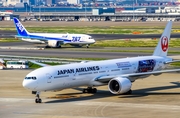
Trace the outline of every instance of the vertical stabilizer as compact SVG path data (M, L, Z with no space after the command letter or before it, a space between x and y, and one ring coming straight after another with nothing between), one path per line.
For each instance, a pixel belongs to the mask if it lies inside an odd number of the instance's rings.
M13 18L15 26L16 26L16 28L18 35L24 36L28 36L28 32L25 28L17 18Z
M172 25L172 21L168 21L168 22L165 29L164 30L163 34L162 34L160 39L159 40L158 44L155 50L154 51L153 56L165 56L163 57L167 56L167 54L169 46L170 37Z

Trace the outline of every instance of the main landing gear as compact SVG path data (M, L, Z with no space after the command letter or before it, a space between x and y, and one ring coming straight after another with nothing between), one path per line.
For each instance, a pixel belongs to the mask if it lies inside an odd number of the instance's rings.
M37 90L36 95L35 103L41 103L42 101L40 98L40 91L39 93Z
M96 93L97 91L97 89L96 88L88 87L87 89L83 89L83 93Z
M86 48L89 48L90 45L88 44L87 43Z

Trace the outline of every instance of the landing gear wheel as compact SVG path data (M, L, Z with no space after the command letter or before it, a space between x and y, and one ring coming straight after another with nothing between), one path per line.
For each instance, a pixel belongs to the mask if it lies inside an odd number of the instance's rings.
M86 48L89 48L89 44L88 45L87 43Z
M40 99L36 98L35 101L35 103L41 103L43 101Z
M39 103L39 100L37 99L35 99L35 103Z
M87 93L87 89L83 89L83 93Z
M83 89L83 93L96 93L97 91L97 89L96 88L88 87L87 89Z
M50 46L46 45L45 48L50 48Z
M39 103L42 103L42 101L43 100L39 99Z
M95 88L93 88L92 91L92 93L97 93L97 89Z

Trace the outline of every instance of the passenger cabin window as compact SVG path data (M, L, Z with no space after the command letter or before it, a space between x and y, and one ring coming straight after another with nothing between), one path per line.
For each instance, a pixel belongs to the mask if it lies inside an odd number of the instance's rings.
M69 77L69 75L61 75L63 76L58 76L54 77L56 80L58 78Z
M120 69L112 69L114 70L110 70L113 71L120 71Z
M89 73L79 73L79 75L83 75L92 74L92 72L87 72Z
M107 71L99 71L99 73L103 73Z

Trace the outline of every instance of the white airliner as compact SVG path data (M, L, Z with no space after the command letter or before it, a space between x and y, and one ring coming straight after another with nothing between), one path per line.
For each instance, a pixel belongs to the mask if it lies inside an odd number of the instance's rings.
M41 103L40 95L39 97L40 92L47 91L57 91L69 88L77 87L82 86L87 86L87 89L83 89L83 93L96 93L97 89L93 87L97 86L108 85L109 91L113 94L130 94L131 90L132 82L140 78L145 78L151 75L159 75L163 73L176 72L180 71L180 69L176 69L166 70L167 64L174 62L172 58L167 57L168 48L170 39L170 34L172 25L172 21L169 21L161 37L155 50L154 51L153 55L149 56L142 56L130 58L115 59L99 61L86 62L82 63L77 63L64 65L50 66L43 67L35 70L31 72L27 75L23 81L23 87L31 90L36 96L35 103Z
M90 44L94 44L95 42L95 41L90 35L82 34L63 34L47 33L29 33L17 18L12 19L14 20L14 24L15 24L18 35L16 35L16 37L24 41L36 43L47 43L47 46L52 47L61 47L61 45L65 44L69 44L75 46L81 46L86 45L87 49L88 48Z

